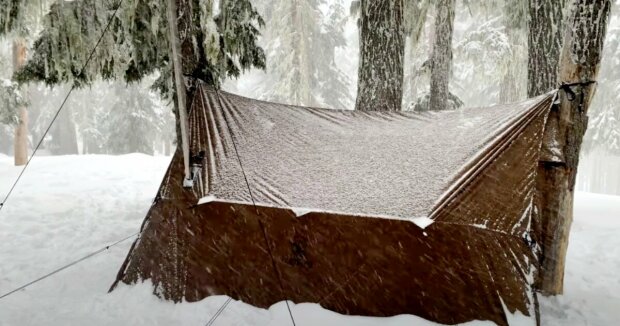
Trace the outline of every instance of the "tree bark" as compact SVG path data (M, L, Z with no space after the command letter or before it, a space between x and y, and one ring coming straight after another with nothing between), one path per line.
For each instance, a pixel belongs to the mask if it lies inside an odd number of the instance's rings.
M370 111L396 111L401 110L403 91L403 65L405 45L403 17L403 0L361 0L360 24L360 57L358 73L358 89L355 110Z
M14 150L14 164L17 166L26 165L28 158L28 112L26 107L24 105L18 109L19 115L19 120L17 126L15 127ZM27 56L25 39L16 39L13 44L13 63L14 71L16 71L22 67L26 62Z
M570 18L566 23L564 43L559 62L559 84L583 83L559 92L560 104L553 108L548 119L543 146L543 154L539 165L538 178L538 199L541 210L542 244L541 268L537 281L540 291L547 295L562 294L564 270L570 227L573 216L573 204L575 184L581 146L588 120L587 113L590 102L595 91L595 84L589 83L596 80L601 60L603 45L610 13L611 0L576 0Z
M528 0L529 23L528 42L528 97L531 98L548 92L556 88L558 66L562 41L563 11L566 0Z
M435 36L431 61L431 73L430 92L429 109L433 111L444 110L448 108L449 88L452 66L452 45L455 11L455 0L437 0L436 5L435 32Z

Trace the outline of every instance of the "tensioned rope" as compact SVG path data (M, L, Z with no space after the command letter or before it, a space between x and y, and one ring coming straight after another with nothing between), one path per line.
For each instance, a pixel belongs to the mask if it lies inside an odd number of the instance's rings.
M231 301L232 301L232 298L230 296L224 303L217 311L215 315L209 320L205 326L212 326L215 322L217 319L226 308Z
M230 135L234 150L243 176L253 205L257 215L257 219L262 232L263 238L269 254L274 272L278 280L281 293L284 293L284 288L280 273L277 267L270 244L269 243L267 233L254 199L248 179L244 169L232 131L225 113L223 115L225 124ZM285 300L286 306L293 325L296 326L295 320L292 313L288 300ZM221 108L224 108L221 100L221 94L217 91L218 102ZM203 102L204 104L204 90L200 90Z
M65 97L42 136L34 149L32 154L29 158L2 202L0 202L0 211L2 210L8 199L14 190L18 182L19 182L30 163L39 149L50 130L53 124L58 117L68 99L76 87L76 83L74 82L71 88ZM107 24L95 45L89 55L86 61L82 67L78 76L82 76L84 73L86 68L92 59L97 48L101 42L104 36L109 29L113 20L122 4L123 0L120 0L118 5L115 9Z
M61 267L32 281L31 281L0 296L0 300L13 294L43 280L52 276L64 270L99 254L139 234L141 232L137 232L133 234L104 247L85 256Z

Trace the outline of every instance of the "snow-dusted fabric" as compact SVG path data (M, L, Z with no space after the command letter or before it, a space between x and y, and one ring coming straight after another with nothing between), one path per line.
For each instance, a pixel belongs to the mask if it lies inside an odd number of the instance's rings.
M464 172L465 164L487 149L501 133L517 123L521 117L537 108L536 104L549 99L549 95L510 105L450 111L420 113L412 112L363 112L308 108L263 102L205 88L194 99L191 114L207 119L193 119L190 128L192 152L205 151L206 161L203 175L204 195L220 199L251 203L252 199L243 175L245 171L254 201L261 204L354 214L406 218L425 217L429 215L433 206L456 178Z
M512 313L535 316L534 281L538 259L539 220L536 197L536 173L553 93L511 105L428 113L335 111L262 102L199 86L194 94L189 115L190 146L196 181L193 188L183 188L183 155L176 152L140 233L119 273L115 282L135 283L150 279L155 286L154 293L164 299L194 301L222 293L259 307L268 307L280 301L313 302L340 313L377 316L414 314L439 323L454 324L486 319L507 326Z

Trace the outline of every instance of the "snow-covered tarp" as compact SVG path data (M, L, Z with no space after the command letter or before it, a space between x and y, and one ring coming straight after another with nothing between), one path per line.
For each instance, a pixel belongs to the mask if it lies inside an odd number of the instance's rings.
M192 145L194 154L205 149L206 167L203 176L205 194L219 199L252 202L243 175L245 171L255 203L288 207L303 207L342 213L410 218L429 215L433 206L470 160L493 144L499 135L551 95L547 95L516 104L482 108L421 113L413 112L371 112L306 108L259 101L212 90L206 90L194 98L194 109L204 108L206 120L194 120ZM242 172L234 146L236 146L243 166Z
M183 188L183 160L181 152L176 153L136 242L118 274L117 282L133 283L150 278L158 296L172 300L198 301L208 296L224 294L263 308L283 300L318 303L335 312L359 315L388 316L409 313L437 322L452 324L484 319L506 325L508 316L517 313L533 317L536 303L532 286L537 267L537 243L536 174L548 112L552 104L553 93L515 104L432 113L339 111L283 105L247 99L200 85L194 94L189 115L190 152L195 179L193 188Z

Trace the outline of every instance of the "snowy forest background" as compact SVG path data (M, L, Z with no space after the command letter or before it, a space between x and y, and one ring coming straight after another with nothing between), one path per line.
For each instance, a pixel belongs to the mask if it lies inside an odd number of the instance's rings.
M266 67L264 71L255 69L223 84L225 90L249 97L298 105L350 109L354 109L357 84L359 52L356 1L346 0L253 0L265 23L259 42L266 52ZM175 145L174 117L169 102L151 88L158 76L154 75L138 83L127 84L123 81L98 81L73 93L43 143L43 149L37 155L118 154L137 152L153 155L170 155ZM527 91L527 2L517 0L472 1L456 1L453 47L453 64L450 88L455 102L470 106L485 106L525 99ZM598 89L590 110L590 123L583 149L578 186L581 190L620 195L620 105L620 5L612 6L611 19L605 42L604 56L598 82ZM406 42L403 108L409 111L428 98L430 75L428 64L435 37L434 28L435 10L433 1L421 0L415 8L407 8L405 12L416 12L417 19L406 18ZM68 85L51 88L43 84L31 84L20 93L27 102L29 118L29 141L32 148L39 140L69 89ZM14 123L17 119L15 112L7 109L11 104L7 93L19 93L10 79L13 72L12 55L13 42L10 37L2 37L0 42L0 153L12 155ZM31 46L39 32L47 1L40 1L40 8L33 10L30 31L26 40Z

